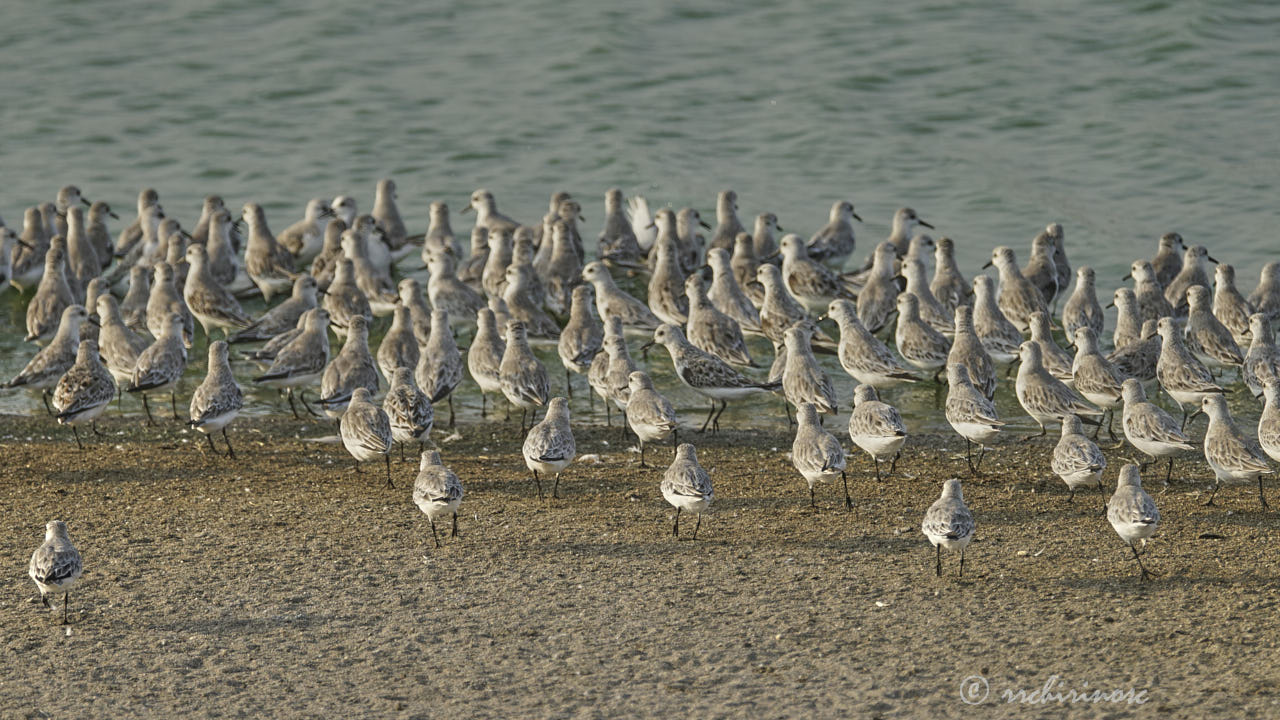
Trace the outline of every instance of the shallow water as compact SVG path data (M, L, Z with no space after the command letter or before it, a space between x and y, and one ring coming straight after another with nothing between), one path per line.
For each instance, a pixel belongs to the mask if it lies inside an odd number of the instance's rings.
M956 241L963 270L976 273L994 243L1013 245L1024 260L1031 237L1050 220L1065 224L1072 263L1095 265L1104 302L1134 256L1151 256L1158 235L1173 229L1237 266L1241 289L1252 288L1262 262L1279 254L1270 227L1280 174L1280 129L1273 119L1280 7L1270 3L1087 2L1064 14L1056 4L902 3L874 10L840 2L804 8L757 2L630 7L543 0L513 5L471 3L442 10L407 2L383 8L322 0L302 10L251 3L117 3L108 11L88 2L13 6L0 33L5 182L0 217L20 223L22 210L73 181L92 199L107 199L128 219L139 187L156 186L168 212L193 225L203 194L222 193L233 207L251 199L262 204L277 231L297 218L309 197L354 194L367 211L377 177L397 179L402 212L413 231L425 230L427 202L445 199L457 213L474 187L490 187L505 212L527 221L540 216L553 189L568 189L586 202L588 245L600 226L603 190L611 185L713 217L716 191L737 189L743 219L772 210L785 228L807 235L822 225L833 200L852 198L862 216L856 262L886 233L893 209L908 204ZM16 374L33 350L20 342L24 302L12 290L0 298L0 377ZM894 398L913 419L941 423L930 392L912 391ZM0 411L32 410L39 400L25 392L3 391ZM737 418L780 407L771 401L744 405ZM695 413L698 400L661 383ZM852 383L831 365L845 398ZM191 386L204 365L200 342ZM546 354L555 387L559 363Z

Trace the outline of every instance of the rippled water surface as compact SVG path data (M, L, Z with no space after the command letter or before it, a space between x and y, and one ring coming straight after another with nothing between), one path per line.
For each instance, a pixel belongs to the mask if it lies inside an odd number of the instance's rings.
M1256 281L1261 261L1280 255L1272 225L1280 171L1280 124L1274 122L1280 63L1280 6L1264 2L1161 2L1003 3L785 4L758 2L613 4L588 2L354 4L322 1L304 4L172 2L13 4L0 28L0 143L4 150L0 218L20 223L22 211L71 181L129 215L139 187L156 186L167 212L193 225L203 195L217 191L232 205L260 201L277 231L297 219L310 196L354 193L368 210L377 177L397 178L402 212L413 229L424 230L428 201L445 200L457 211L475 186L490 187L505 212L528 222L540 216L553 189L567 189L585 200L588 240L598 232L604 188L615 185L661 204L697 206L710 219L718 189L737 189L743 218L774 211L785 228L807 234L821 226L834 199L851 198L863 217L856 260L886 234L893 209L910 204L956 242L965 272L976 273L993 244L1011 244L1024 258L1032 235L1050 220L1065 224L1071 261L1098 268L1100 295L1108 296L1133 257L1153 254L1155 237L1172 229L1236 265L1245 293ZM0 376L15 375L32 352L21 340L25 299L10 291L0 298ZM931 391L913 390L894 398L916 419L940 423ZM25 392L3 391L0 410L32 409L39 400ZM700 401L667 382L659 385L692 411ZM852 382L830 364L845 397ZM551 351L553 389L564 378ZM203 373L203 339L191 371ZM742 409L779 409L774 400ZM661 350L649 364L669 368Z

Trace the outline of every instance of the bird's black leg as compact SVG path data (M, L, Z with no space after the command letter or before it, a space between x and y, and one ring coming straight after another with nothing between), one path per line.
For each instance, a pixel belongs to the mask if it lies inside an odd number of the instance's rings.
M937 577L941 577L941 564L940 545L935 545L936 566L935 571Z
M1215 479L1215 484L1208 500L1204 504L1205 506L1209 506L1213 505L1213 502L1221 482Z
M173 418L175 420L180 420L176 407L176 390L171 392L171 406Z
M456 510L452 515L452 527L450 535L451 539L457 537L459 533L458 530L458 516Z
M896 464L899 459L901 455L900 449L895 455L892 461L891 465L890 474L896 474Z
M680 516L681 508L677 506L677 511L675 517L675 522L673 528L673 537L678 538L679 516Z
M643 439L639 440L640 460L640 468L646 468L648 467L645 462L645 445Z
M433 540L436 548L441 547L438 537L434 520L429 517L429 521L433 536Z
M287 393L287 396L292 413L295 419L301 419L296 410L296 406L294 402L294 394L292 388L290 388Z
M154 426L154 421L152 416L150 412L146 394L142 393L142 398L144 406L144 410L146 411L149 426Z
M696 540L702 517L702 513L699 513L697 521L695 525L695 529L692 538L694 540Z
M809 491L811 503L811 508L816 508L816 503L814 487L811 483L809 486Z
M1259 475L1258 480L1259 499L1262 507L1264 511L1269 510L1268 502L1267 504L1264 493L1263 482L1261 475Z
M960 552L961 552L960 561L960 571L959 573L960 577L963 577L963 574L965 562L965 550L963 547Z
M566 395L568 399L572 400L572 387L571 374L570 370L567 366L565 369L566 381Z
M72 425L73 433L79 450L83 451L83 447L80 439L78 435L78 430L76 426Z
M450 429L455 429L455 414L454 405L452 401L452 393L450 393L448 397L448 402L450 413L450 421L449 425Z
M299 392L298 396L304 407L311 415L318 418L322 417L319 413L315 412L313 408L307 403L305 396L305 389L304 391Z
M542 486L541 486L539 474L537 470L533 470L533 478L535 481L537 488L537 492L539 500L543 500L544 499Z
M391 470L390 454L388 451L384 456L386 471L386 485L389 489L395 487L392 481Z
M218 455L218 453L212 439L211 435L205 433L205 436L211 452L216 455Z
M68 623L69 593L64 592L63 619L63 625L69 624Z
M103 437L107 435L96 428L96 419L91 420L91 428L94 434L98 436Z
M557 472L553 484L553 499L558 499L558 485L561 473Z
M845 506L847 510L851 510L853 505L848 489L846 472L843 469L841 474L845 497Z
M698 431L700 434L705 432L710 424L711 420L716 408L715 400L713 398L711 401L710 410L704 424Z
M222 434L226 445L228 450L228 455L231 459L235 459L235 454L231 444L229 438L225 425L222 429Z

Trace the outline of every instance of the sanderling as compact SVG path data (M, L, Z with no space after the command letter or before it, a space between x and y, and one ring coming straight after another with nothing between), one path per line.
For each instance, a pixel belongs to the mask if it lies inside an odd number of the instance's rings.
M343 222L348 228L352 226L358 213L358 209L356 200L349 196L341 195L334 198L330 206L334 213L335 217Z
M769 257L778 251L778 244L774 234L781 231L776 214L769 212L765 212L756 216L752 236L752 241L754 253L757 258Z
M351 320L346 339L339 352L326 367L321 378L320 403L328 416L335 419L342 416L354 390L359 387L366 388L371 395L377 392L380 384L377 366L368 347L368 323L362 316L355 316Z
M1214 488L1206 505L1211 505L1221 483L1245 483L1257 479L1260 504L1264 510L1269 509L1263 492L1262 475L1275 474L1257 440L1240 431L1231 416L1225 397L1220 395L1205 395L1201 401L1201 409L1209 418L1203 446L1205 459L1216 474Z
M691 539L696 540L703 513L709 508L713 501L714 495L711 479L708 473L698 464L695 447L687 442L676 447L676 456L672 463L664 473L660 486L663 497L676 509L675 519L673 527L673 536L678 538L679 518L682 511L697 513L698 519Z
M741 232L735 243L729 261L729 265L737 283L752 304L758 308L763 304L764 298L763 288L758 280L758 270L761 264L755 253L753 241L750 235ZM721 247L712 250L723 250Z
M1143 339L1143 322L1140 317L1136 296L1130 288L1121 287L1114 291L1113 300L1105 307L1108 309L1113 307L1117 309L1117 319L1112 337L1114 349L1118 350Z
M142 237L147 209L159 205L158 192L152 188L145 188L139 192L136 204L137 214L134 219L119 234L113 247L114 254L118 257L124 257Z
M1280 321L1280 262L1272 261L1263 266L1258 286L1250 294L1247 299L1256 312L1263 313L1272 323Z
M71 425L79 449L83 450L76 426L85 421L92 423L105 410L116 393L117 388L113 375L100 363L97 343L92 340L82 340L78 348L75 362L58 381L52 396L52 401L59 424ZM97 432L95 424L92 429Z
M437 308L431 312L431 332L427 342L423 345L415 371L415 381L434 406L447 398L450 411L450 428L455 426L455 414L451 395L462 379L462 357L454 337L448 313Z
M55 236L44 257L44 270L34 295L27 304L26 315L26 342L43 342L55 333L65 308L77 302L66 277L66 251L65 240L60 236Z
M838 297L854 298L839 276L822 264L809 258L803 241L798 234L791 233L782 237L778 251L781 257L781 275L788 292L811 309L821 309L826 307L831 299Z
M1090 405L1074 391L1052 375L1044 366L1040 345L1029 341L1023 343L1020 349L1021 362L1016 379L1016 392L1020 405L1040 426L1040 432L1023 439L1039 437L1046 435L1046 423L1059 422L1068 414L1091 416L1089 424L1096 424L1102 411Z
M594 290L592 285L583 284L573 288L568 322L561 332L557 345L557 351L565 370L567 397L573 398L571 373L586 373L589 369L593 359L603 348L603 327L595 312L594 303Z
M592 285L595 291L597 312L600 318L618 317L624 326L640 330L649 330L657 327L661 322L645 304L618 288L608 270L602 263L596 261L586 265L582 272L583 279Z
M652 274L648 286L648 305L653 314L664 322L676 325L683 325L687 320L688 306L684 291L684 275L679 265L676 254L674 213L668 209L659 210L656 218L659 228L659 237L650 256L656 258Z
M190 311L200 322L207 338L213 328L223 328L224 337L229 337L231 329L242 330L253 324L253 320L245 314L236 298L214 279L207 265L207 251L202 245L193 244L186 250L186 257L191 266L183 290L183 297Z
M329 349L328 328L330 320L330 313L321 307L304 312L301 321L306 323L303 331L278 350L269 368L256 378L253 382L280 389L287 389L290 406L295 418L299 418L293 400L293 388L298 387L304 388L300 395L305 408L314 415L305 399L305 387L314 384L319 381L329 359Z
M523 227L515 234L512 259L506 270L504 278L508 287L514 281L513 270L517 273L524 284L519 291L527 300L529 304L541 310L547 300L545 274L534 266L533 261L535 252L532 228ZM579 268L573 272L576 277L581 272ZM507 291L504 287L504 298Z
M1061 318L1067 338L1075 338L1077 328L1084 327L1090 328L1097 337L1101 337L1105 324L1105 317L1096 295L1096 273L1091 266L1082 266L1077 269L1074 289L1063 307Z
M782 377L782 385L786 400L798 409L802 403L813 404L820 413L835 415L838 411L836 394L831 378L819 364L813 354L809 338L809 330L803 326L793 326L786 331L784 337L787 358Z
M1142 324L1139 339L1117 349L1108 355L1107 359L1123 378L1133 377L1145 382L1156 379L1156 368L1161 352L1162 341L1157 331L1157 321L1149 320Z
M642 255L636 235L624 211L624 194L620 188L609 188L605 194L605 215L603 228L597 240L598 246L598 257L607 262L632 266L640 266Z
M1280 462L1280 379L1270 379L1264 385L1263 389L1265 402L1259 421L1257 432L1258 442L1263 451L1273 460Z
M963 576L965 557L965 549L972 539L975 531L974 519L963 498L960 480L952 478L946 481L939 499L932 504L926 513L922 525L922 531L935 548L936 576L941 577L942 572L941 551L944 547L950 551L960 550L960 564L959 575Z
M179 419L176 407L176 387L185 369L187 361L187 348L183 341L183 320L181 315L173 312L152 344L139 355L127 392L141 393L149 424L154 424L147 402L147 392L169 391L174 420Z
M456 260L450 250L432 252L427 254L426 265L430 273L427 282L427 294L433 307L448 311L451 317L470 318L487 305L484 297L457 277ZM412 278L406 278L400 282L399 290L402 304L404 302L405 284Z
M808 240L808 256L817 261L836 268L841 267L856 248L856 240L852 223L855 220L862 221L855 211L854 206L850 201L842 200L834 203L829 213L829 221ZM895 214L895 225L898 218ZM902 251L907 250L904 244Z
M615 316L605 319L601 347L601 351L597 353L591 362L587 372L588 383L594 395L589 395L594 410L594 398L597 394L603 401L606 410L607 426L611 427L612 402L611 398L613 394L609 379L610 355L604 348L613 338L622 339L623 327L620 319Z
M1235 282L1235 271L1232 265L1223 263L1215 267L1215 282L1212 305L1212 314L1230 330L1237 343L1244 342L1249 335L1249 317L1255 310L1237 289Z
M264 299L269 302L272 295L289 289L296 275L294 271L295 263L293 255L278 243L268 227L263 209L255 203L247 203L243 209L243 218L249 226L249 237L245 252L245 268L249 277L263 294Z
M852 509L852 501L847 487L846 464L846 454L840 442L819 424L818 408L812 403L804 402L797 406L797 428L792 447L791 459L794 466L807 481L812 507L816 507L814 485L818 482L829 483L839 476L844 484L845 504L846 509Z
M91 202L83 196L80 189L74 185L66 185L59 189L55 199L55 208L57 212L57 232L66 236L70 222L69 216L72 209L82 210L90 206Z
M1250 391L1255 397L1259 396L1266 381L1270 379L1280 379L1280 353L1275 344L1272 326L1265 315L1259 312L1250 316L1250 333L1252 337L1250 345L1245 357L1243 368L1243 378Z
M217 282L230 289L241 277L248 278L242 274L243 269L241 261L237 255L231 238L234 228L230 211L224 208L217 211L211 219L209 226L209 239L206 245L208 266L211 274Z
M989 442L996 438L1005 424L999 418L993 401L974 386L967 366L962 363L949 363L947 367L948 391L945 406L945 416L954 430L966 439L966 460L972 475L977 476ZM972 460L972 443L980 444L980 454L976 463Z
M546 284L546 304L553 312L564 314L570 305L572 290L582 282L582 265L569 239L567 222L560 220L553 224L551 237L552 249L545 268L537 268L539 276L543 278ZM616 262L621 267L629 267Z
M317 306L318 286L315 279L308 274L304 274L295 280L291 296L287 299L269 310L249 326L227 338L229 343L266 341L295 328L303 313Z
M1156 256L1150 262L1156 273L1157 280L1162 287L1167 287L1183 268L1183 255L1186 250L1183 239L1177 232L1170 232L1161 236L1158 241L1158 248Z
M89 208L87 219L86 233L104 269L109 265L113 258L112 247L112 239L107 229L106 217L119 218L107 202L95 201Z
M189 348L192 344L194 333L194 318L176 286L176 274L174 269L169 263L161 261L153 266L153 280L146 306L146 329L154 337L159 337L171 315L178 314L182 320L181 334L184 344Z
M215 213L225 208L225 201L220 195L213 194L205 196L202 202L200 216L191 232L191 242L207 246L209 237L209 224Z
M996 302L994 290L994 282L990 276L978 275L973 280L974 300L973 322L975 331L993 361L1001 365L1009 365L1019 358L1019 348L1023 340L1021 331L1007 318Z
M1212 311L1209 290L1202 285L1188 288L1188 312L1185 333L1186 348L1206 364L1219 367L1228 366L1241 366L1245 360L1232 330L1228 329ZM1244 326L1247 335L1248 321L1246 315Z
M603 349L608 359L603 378L606 402L610 402L623 413L622 437L625 438L627 423L627 410L630 398L629 375L639 368L631 356L624 338L619 334L611 333L604 339Z
M1085 327L1078 327L1075 332L1076 354L1072 363L1073 387L1087 400L1110 413L1107 424L1109 434L1112 440L1116 439L1113 428L1114 410L1122 406L1123 401L1121 384L1124 378L1110 362L1099 353L1097 338L1092 329ZM1100 423L1094 434L1095 439L1102 428Z
M1068 415L1062 420L1061 437L1054 450L1051 462L1051 470L1066 483L1071 492L1069 502L1073 501L1076 490L1089 484L1096 483L1102 496L1105 508L1106 497L1101 478L1102 471L1106 466L1106 460L1098 446L1083 434L1083 425L1079 417L1074 415Z
M1027 265L1021 269L1022 275L1039 291L1045 308L1050 306L1060 290L1058 286L1056 266L1053 259L1054 247L1054 240L1045 232L1039 232L1033 240L1030 256Z
M68 224L68 231L65 239L67 251L66 273L67 279L79 301L84 301L83 294L89 282L101 273L102 267L96 252L88 239L83 208L75 207L68 210L67 218Z
M442 201L432 201L429 206L429 214L428 229L425 235L422 252L422 261L425 266L431 254L450 250L455 258L462 257L463 248L451 228L448 205Z
M449 538L458 537L458 521L457 510L464 495L464 491L460 480L456 474L444 465L438 451L422 451L420 459L420 470L413 487L412 498L415 504L427 517L432 530L433 538L436 548L440 547L434 520L450 515L452 524Z
M98 343L100 352L118 387L122 387L130 381L138 357L149 343L143 338L125 325L115 298L108 293L98 297L97 303L100 325Z
M731 190L723 190L718 194L716 209L717 223L708 247L730 249L739 233L747 232L736 213L738 207L736 191Z
M712 270L712 282L707 296L718 310L737 321L742 330L759 333L761 329L759 311L740 286L732 270L727 252L722 249L714 249L708 252L708 264Z
M539 262L546 262L546 253L549 249L546 243L551 237L549 232L554 224L566 216L575 216L580 214L581 208L576 202L572 203L576 208L568 204L573 200L571 193L559 189L551 194L548 207L548 212L543 215L541 224L534 230L535 239L539 252Z
M312 198L306 205L303 218L279 233L276 240L295 257L299 264L309 265L314 258L318 256L323 247L327 218L334 216L329 206L330 200L323 198Z
M484 226L491 232L502 230L513 232L519 223L498 212L495 199L492 193L484 189L477 189L471 194L468 205L461 210L462 215L474 210L476 217L476 226Z
M628 386L630 394L627 405L627 421L639 440L640 460L640 467L648 467L645 463L645 444L659 442L671 436L673 449L678 441L679 419L670 401L658 392L647 374L640 371L632 371L628 378Z
M95 277L87 284L85 292L85 300L83 304L90 316L87 325L81 325L81 340L90 339L98 343L101 321L98 315L98 297L111 293L103 278Z
M1178 403L1183 412L1183 422L1185 426L1188 412L1185 406L1197 407L1205 396L1212 394L1221 394L1226 391L1214 382L1212 374L1185 346L1181 330L1172 317L1163 317L1157 324L1157 330L1162 340L1160 353L1156 369L1156 375L1162 389Z
M532 269L526 266L520 267L513 265L506 270L507 283L502 296L507 305L512 318L523 323L529 336L548 339L558 339L561 327L530 296L530 287L532 283Z
M1145 551L1146 540L1155 534L1161 516L1153 499L1142 487L1138 467L1129 463L1121 468L1116 489L1107 504L1107 516L1110 523L1120 537L1130 548L1141 569L1141 578L1145 581L1156 574L1146 570L1134 542L1141 541Z
M193 393L190 408L188 425L205 435L211 451L217 454L212 438L213 433L221 430L230 458L236 457L225 428L238 416L243 406L243 393L232 373L228 357L228 344L224 341L214 341L208 347L208 367L206 377Z
M403 460L403 443L418 442L420 452L424 439L429 436L434 420L434 410L429 399L416 385L413 367L401 367L394 370L390 377L390 387L384 399L382 407L389 419L393 441L401 444L401 459Z
M1133 294L1137 305L1139 321L1144 321L1174 315L1174 309L1165 296L1164 290L1156 279L1155 271L1146 260L1137 260L1132 263L1130 273L1122 279L1134 281Z
M907 252L901 260L903 264L913 261L920 263L924 270L923 276L927 276L932 267L933 255L936 249L936 243L929 234L920 233L915 235L910 239ZM923 284L928 284L926 279Z
M410 237L396 205L397 193L395 181L386 177L376 183L374 205L370 213L384 233L385 243L390 252L391 263L397 261L408 255L413 249L412 243L425 238L421 236Z
M500 377L500 367L505 348L505 343L502 334L498 331L493 312L486 307L477 312L476 320L477 328L467 353L467 366L482 395L482 418L487 416L486 407L488 393L502 393Z
M547 405L549 395L548 378L545 366L538 360L529 347L525 325L513 319L507 326L505 339L506 343L499 370L499 375L502 392L509 402L522 410L521 432L525 431L529 410Z
M41 601L46 607L50 607L48 595L61 593L63 597L63 625L68 623L69 592L76 584L83 572L83 564L81 555L70 539L66 523L60 520L54 520L46 524L45 540L33 553L29 564L28 573L39 589L41 596Z
M988 399L993 398L997 387L996 371L992 360L975 331L972 318L972 308L965 306L958 306L955 312L955 320L954 337L946 359L947 367L960 363L965 366L968 376L974 387Z
M1211 262L1217 265L1217 260L1211 257L1203 246L1195 245L1188 248L1184 254L1182 269L1165 288L1165 296L1178 316L1185 315L1187 307L1186 290L1194 285L1212 286L1207 269L1207 263Z
M919 301L913 294L903 293L897 297L898 314L895 335L895 343L900 354L908 363L922 370L935 372L935 378L946 362L950 347L950 341L942 334L921 319L919 311Z
M780 388L782 383L759 383L748 378L719 358L704 351L690 343L678 327L664 324L655 329L652 343L645 345L662 344L670 355L677 375L686 386L710 400L711 406L707 418L699 432L703 432L710 426L713 432L718 432L718 419L726 407L728 400L741 398L760 392L771 392ZM716 400L721 404L716 412Z
M471 246L466 260L459 266L458 275L460 280L478 291L483 291L482 277L484 268L488 261L488 229L484 226L475 226L471 232Z
M1163 457L1168 458L1165 486L1170 482L1173 457L1181 452L1193 450L1194 447L1177 422L1162 409L1148 401L1143 387L1137 379L1129 378L1122 383L1124 407L1122 413L1122 427L1127 441L1141 452L1151 457L1153 462Z
M640 249L644 255L648 254L657 236L657 230L652 218L647 199L641 195L633 195L627 199L628 206L627 214Z
M718 310L711 302L707 295L705 283L701 275L695 273L686 278L685 285L689 308L687 328L688 339L696 346L733 364L748 366L754 365L740 326L736 321Z
M530 428L522 446L522 450L526 465L533 474L539 499L543 499L543 491L539 474L555 473L552 496L558 499L558 487L561 472L571 463L576 455L576 445L570 422L570 414L567 401L564 397L556 397L538 404L546 404L547 409L543 420Z
M356 284L353 263L344 257L337 262L334 277L323 298L322 307L328 311L333 332L340 337L345 337L353 316L363 316L369 323L374 318L369 300Z
M1060 298L1070 283L1072 276L1072 270L1065 251L1065 233L1061 223L1053 222L1046 226L1045 231L1053 242L1053 251L1052 256L1057 275L1058 297Z
M50 237L45 231L38 208L31 207L25 210L23 228L16 246L12 249L10 283L21 291L39 283L43 277Z
M850 416L848 429L852 442L873 458L877 482L881 479L879 467L882 458L892 458L890 473L895 472L897 459L907 436L905 425L898 410L889 404L880 401L874 388L868 385L860 385L855 389L853 410Z
M379 267L369 248L377 246L386 247L379 239L373 237L373 231L370 227L372 220L364 216L357 220L357 227L343 232L341 242L344 257L351 261L355 284L366 296L375 315L382 316L388 314L395 301L396 290L390 275L390 270Z
M5 384L6 388L25 386L42 390L42 396L48 410L48 396L51 389L55 387L62 375L74 365L80 341L80 326L89 319L88 311L81 305L71 305L63 310L60 323L50 343L39 350L18 375Z
M1021 332L1026 332L1029 324L1029 316L1035 311L1048 312L1043 296L1039 289L1023 276L1018 268L1014 251L1006 246L1000 246L993 249L991 258L983 268L994 266L999 270L999 286L996 301L998 306L1010 322Z
M857 302L858 315L863 325L872 333L876 333L889 324L897 308L897 298L899 290L894 263L895 258L893 245L886 241L879 244L873 254L873 263L865 285L858 295Z
M947 237L941 237L936 241L935 254L935 266L933 278L930 284L930 288L935 297L948 312L953 312L961 305L971 304L973 293L971 285L963 276L955 259L954 250L954 241Z
M830 302L827 315L839 325L840 337L837 352L840 363L844 370L859 383L872 385L877 388L886 388L906 382L918 382L919 378L912 374L883 343L864 327L858 317L854 304L848 300L838 299Z
M501 297L506 283L505 271L512 260L514 249L514 231L505 229L491 229L488 236L488 251L485 263L481 276L481 285L486 295L490 297Z
M357 386L352 394L344 412L339 420L339 433L344 447L354 459L356 472L360 473L359 463L383 456L386 466L386 487L394 487L391 476L390 453L393 440L389 418L385 412L371 401L369 389Z
M895 257L900 258L908 251L910 239L916 236L916 229L918 225L934 230L934 226L920 218L916 211L911 208L903 207L896 210L892 220L891 232L887 240L895 249Z
M309 272L317 281L321 289L327 289L332 282L337 263L344 257L341 246L341 236L349 228L341 219L332 218L326 223L323 243L321 251L312 261L309 268Z
M1053 337L1047 313L1038 311L1029 315L1030 341L1040 346L1042 358L1046 368L1057 378L1067 384L1072 384L1072 355L1059 347Z
M922 320L932 328L945 335L950 335L954 330L954 315L943 306L934 296L927 282L926 269L922 261L909 255L903 258L901 270L906 282L903 292L915 296L917 300L919 314Z
M789 294L782 282L779 268L769 264L761 264L757 271L758 278L765 290L765 298L760 308L761 326L763 334L777 345L784 343L784 332L795 323L812 323L810 316L804 307ZM814 336L826 343L831 343L830 339L818 329Z

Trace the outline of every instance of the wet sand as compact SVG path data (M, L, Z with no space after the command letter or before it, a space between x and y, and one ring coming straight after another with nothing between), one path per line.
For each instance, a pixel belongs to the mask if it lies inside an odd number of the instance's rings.
M967 712L960 685L970 675L986 678L988 715L1005 689L1035 691L1056 675L1067 689L1145 690L1146 704L1075 703L1071 717L1185 716L1274 717L1278 710L1277 514L1260 512L1254 488L1224 488L1215 507L1200 506L1211 471L1194 455L1176 463L1172 488L1156 497L1164 519L1145 561L1162 576L1144 585L1127 549L1106 523L1097 492L1080 492L1073 502L1046 465L1054 439L1000 445L986 457L986 477L964 485L979 528L961 579L953 557L944 557L944 577L933 576L934 554L918 527L945 477L964 476L963 446L955 436L911 437L896 474L877 484L865 454L850 462L854 512L844 511L838 486L819 487L817 511L788 459L790 433L728 430L707 439L686 432L713 478L717 499L695 542L671 538L672 511L657 490L661 469L640 469L612 428L575 426L580 454L598 454L600 464L576 463L564 473L560 499L539 502L520 458L514 423L463 427L460 440L433 436L466 488L458 537L434 548L427 523L408 498L417 463L393 463L396 488L384 489L381 465L356 476L341 446L300 441L333 431L315 422L254 418L231 427L237 460L211 456L201 437L169 422L151 430L134 419L107 418L84 452L46 418L0 417L0 539L10 572L0 609L6 669L0 687L3 717L267 716L472 717L955 717ZM71 625L42 607L24 569L48 519L65 519L86 560L86 575L71 600ZM996 717L1061 717L1064 710L1052 702L1000 707ZM1109 483L1130 450L1107 451ZM1161 490L1155 469L1145 477L1152 492ZM653 449L648 459L664 463L669 449Z

